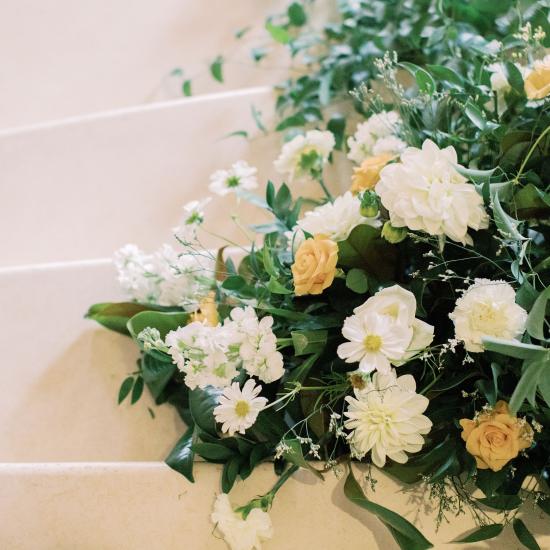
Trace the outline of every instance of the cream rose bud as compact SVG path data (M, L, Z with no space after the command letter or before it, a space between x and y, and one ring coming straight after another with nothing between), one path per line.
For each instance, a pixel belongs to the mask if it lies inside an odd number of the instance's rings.
M531 100L540 100L550 95L550 55L540 61L536 61L532 70L524 81L524 86L527 97Z
M379 180L375 189L381 199L383 205L389 212L391 225L396 228L405 226L414 231L423 231L431 235L444 235L457 242L472 244L472 240L468 233L468 229L478 230L488 228L489 218L485 210L482 199L473 184L469 183L458 171L457 154L452 146L441 149L431 140L425 140L421 149L409 147L402 153L400 162L389 164L382 169Z
M528 313L521 307L515 303L515 292L511 285L501 280L475 279L474 284L469 287L462 297L457 300L455 309L449 316L454 323L456 338L463 341L466 350L470 352L483 352L482 338L486 336L508 339L520 337L524 332Z
M313 238L303 241L296 252L295 261L291 268L294 280L295 292L297 296L309 294L320 294L327 288L331 286L335 276L338 257L338 247L336 243L322 234L316 234Z

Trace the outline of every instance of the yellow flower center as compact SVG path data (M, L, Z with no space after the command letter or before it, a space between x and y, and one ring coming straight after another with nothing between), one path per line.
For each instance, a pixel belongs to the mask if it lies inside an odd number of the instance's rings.
M243 417L243 418L248 414L250 410L250 406L248 402L243 400L241 400L236 403L235 408L235 412L239 417Z
M371 334L366 336L364 343L365 349L370 352L376 352L380 350L382 344L382 340L380 336Z

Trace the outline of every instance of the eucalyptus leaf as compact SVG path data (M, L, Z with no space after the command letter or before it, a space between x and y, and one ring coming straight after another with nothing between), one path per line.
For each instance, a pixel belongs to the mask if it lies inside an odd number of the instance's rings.
M513 529L518 539L524 546L530 550L541 550L540 546L525 524L520 518L516 518L513 522Z

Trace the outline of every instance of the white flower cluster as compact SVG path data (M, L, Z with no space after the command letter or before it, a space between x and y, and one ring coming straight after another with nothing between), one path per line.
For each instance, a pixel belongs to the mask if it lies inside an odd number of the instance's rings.
M339 357L350 363L359 362L358 370L367 373L375 371L385 374L390 372L392 364L396 366L402 365L428 346L433 341L434 327L420 320L415 318L416 300L413 294L397 285L380 290L363 304L355 309L353 315L345 319L342 333L349 342L341 344L337 351Z
M211 200L212 199L208 197L201 200L192 201L183 206L184 213L181 225L173 229L173 233L178 239L184 243L191 243L196 240L199 227L204 223L204 209Z
M261 550L261 545L262 541L272 538L273 534L273 528L271 519L268 513L259 508L253 508L244 519L242 514L234 511L227 494L222 493L217 496L211 516L211 519L215 526L220 532L227 543L231 550Z
M333 134L328 131L310 130L304 135L299 135L283 145L281 152L279 156L274 163L275 169L280 173L289 176L290 180L311 176L312 170L317 171L321 170L335 146L335 140Z
M230 169L224 169L218 170L211 175L209 189L214 193L223 196L241 189L244 190L250 190L255 189L258 185L256 176L257 172L257 168L251 166L245 161L241 160L234 163Z
M196 310L199 298L207 293L212 283L212 278L214 271L214 260L208 257L189 254L180 254L167 244L153 254L146 254L136 246L132 244L128 244L115 253L114 263L118 273L118 280L124 290L134 300L141 303L152 303L163 306L179 306L189 311Z
M397 136L401 122L399 115L393 111L376 113L364 122L358 124L355 134L348 138L348 147L349 149L348 158L358 164L360 164L369 157L387 153L398 155L406 148L407 144Z
M380 223L376 216L369 218L362 216L360 212L361 204L360 198L348 191L334 200L305 213L304 217L298 221L294 229L295 237L295 247L301 242L303 235L302 231L312 234L323 234L328 238L336 242L346 240L354 228L363 224L379 227ZM292 240L292 232L288 235Z
M471 183L457 171L457 155L455 149L451 146L441 149L430 140L425 140L421 149L410 147L401 154L401 161L385 166L380 173L380 179L375 188L384 207L389 211L391 224L395 227L406 227L415 231L424 231L431 235L444 235L463 244L474 244L468 232L469 228L476 230L488 228L489 218L485 210L482 198Z
M387 457L399 463L405 463L408 459L407 452L418 452L424 444L423 436L431 430L432 422L422 414L427 408L429 403L427 398L416 393L416 383L412 375L396 376L395 368L385 373L375 373L362 389L355 389L355 397L347 396L348 410L344 413L347 418L344 426L351 431L349 438L352 454L358 458L363 458L370 450L373 463L379 467L384 467Z
M230 317L222 324L214 327L198 322L194 322L170 332L166 337L166 343L174 362L185 375L185 384L192 389L198 387L203 388L209 385L222 388L228 386L239 373L239 369L244 369L249 375L257 377L264 382L269 383L281 378L284 372L282 355L276 349L276 337L271 329L273 321L272 317L265 317L259 321L253 308L233 308Z
M469 287L462 297L457 300L455 309L449 316L454 323L456 338L464 342L465 349L469 352L483 352L482 338L488 336L506 339L513 339L519 337L524 333L527 319L527 312L521 307L515 303L515 292L511 285L502 280L475 279L473 284Z

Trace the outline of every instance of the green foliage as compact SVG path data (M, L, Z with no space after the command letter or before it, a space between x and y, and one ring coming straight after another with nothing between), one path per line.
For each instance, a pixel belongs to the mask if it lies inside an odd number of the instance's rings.
M503 531L504 526L500 524L491 524L480 527L468 535L454 542L463 543L468 543L477 542L494 538L498 536Z

